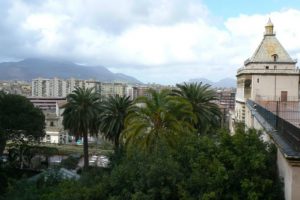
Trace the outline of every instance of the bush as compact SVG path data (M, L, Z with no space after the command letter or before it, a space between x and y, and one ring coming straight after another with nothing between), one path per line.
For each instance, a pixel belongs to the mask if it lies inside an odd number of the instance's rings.
M63 160L62 159L61 166L62 167L63 167L67 169L76 169L78 165L80 158L81 157L70 156L69 157Z
M156 149L150 152L144 151L134 147L126 149L120 149L116 154L111 156L111 163L110 168L106 169L92 168L88 171L83 172L79 181L60 181L53 184L40 184L40 189L36 186L23 184L21 189L18 185L9 193L7 197L15 197L10 199L24 199L23 197L30 194L32 199L36 199L37 195L42 200L54 199L58 200L73 199L89 200L102 199L120 200L133 199L209 199L283 199L282 186L277 176L276 159L276 153L274 146L263 142L259 138L259 134L252 130L246 133L240 132L233 136L225 132L221 132L213 137L191 135L184 137L177 143L176 148L170 148L163 142L158 145Z

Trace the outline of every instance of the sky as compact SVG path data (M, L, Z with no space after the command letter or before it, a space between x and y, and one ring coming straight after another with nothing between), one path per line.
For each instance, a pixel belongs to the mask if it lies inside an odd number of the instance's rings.
M242 67L244 60L251 57L263 37L264 27L270 17L273 22L277 38L294 59L300 58L300 1L296 0L108 0L0 0L0 7L1 18L0 23L0 61L20 60L26 58L35 58L44 57L64 59L85 65L99 65L104 66L113 71L133 76L145 83L174 84L196 78L205 78L215 81L225 78L234 78L238 68Z

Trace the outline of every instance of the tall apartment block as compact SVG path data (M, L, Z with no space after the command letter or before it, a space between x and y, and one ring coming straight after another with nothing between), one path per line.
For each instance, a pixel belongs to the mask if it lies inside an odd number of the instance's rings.
M92 88L103 96L117 95L121 96L126 95L126 89L127 85L126 84L118 83L104 83L99 81L91 80L81 80L73 78L67 79L66 80L57 78L49 79L42 78L32 79L32 96L35 97L65 97L69 94L73 92L76 87L88 88Z

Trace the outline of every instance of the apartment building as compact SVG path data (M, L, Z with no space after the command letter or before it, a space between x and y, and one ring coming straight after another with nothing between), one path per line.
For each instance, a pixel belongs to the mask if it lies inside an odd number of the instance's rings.
M67 79L62 79L56 78L50 79L42 78L32 79L32 96L35 97L65 97L73 91L76 87L89 88L93 88L97 91L101 91L101 82L93 80L81 80L73 78Z
M114 96L112 95L124 96L124 95L128 96L126 92L126 89L127 85L122 83L101 83L101 87L99 88L101 88L100 92L103 97Z

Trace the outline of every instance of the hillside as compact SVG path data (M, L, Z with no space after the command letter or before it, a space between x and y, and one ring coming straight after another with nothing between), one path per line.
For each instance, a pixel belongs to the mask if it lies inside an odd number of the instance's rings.
M216 87L220 88L218 87L227 88L235 88L236 86L236 80L231 78L225 78L220 80L216 82L214 82L205 78L198 78L196 79L191 79L187 82L202 82L204 84L208 84L212 86L212 87Z
M102 66L85 66L66 61L49 60L43 59L30 58L17 62L6 62L0 63L0 80L30 80L38 77L49 78L57 77L65 79L73 77L80 79L93 79L101 81L118 81L132 83L142 83L134 77L119 73L114 73L110 71L106 68Z

